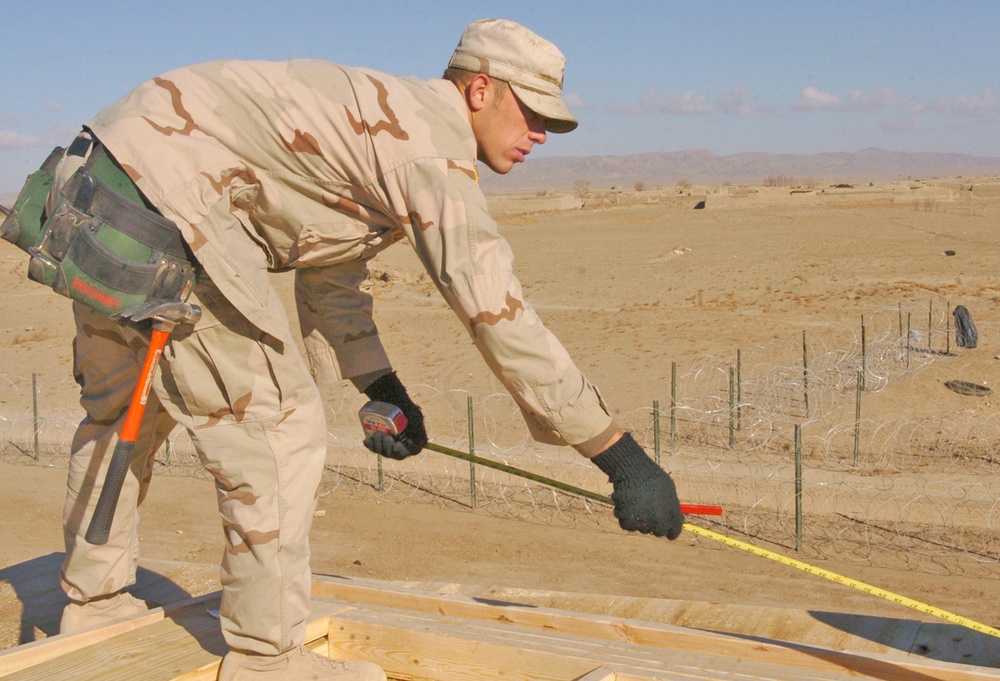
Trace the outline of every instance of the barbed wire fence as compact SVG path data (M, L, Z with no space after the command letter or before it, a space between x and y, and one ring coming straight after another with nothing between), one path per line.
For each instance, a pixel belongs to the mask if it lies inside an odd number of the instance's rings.
M876 418L865 415L863 398L960 351L951 338L950 305L931 301L928 305L879 309L856 325L835 325L734 352L733 358L697 357L680 370L675 362L669 393L650 406L635 406L614 416L676 479L684 502L722 505L725 515L688 518L693 522L757 542L766 542L809 558L833 558L859 564L934 573L997 577L1000 558L1000 414L968 410L960 416ZM514 475L429 451L401 462L380 459L362 447L357 412L365 398L346 390L327 396L329 455L320 493L465 507L498 516L605 531L618 526L607 505ZM572 450L532 442L515 403L506 393L474 394L457 386L429 383L410 387L434 427L433 442L606 496L611 490L603 474ZM0 457L9 462L65 467L71 439L82 412L74 402L78 387L71 381L48 392L67 396L66 403L38 405L35 377L0 373ZM157 473L206 477L187 434L177 428L157 455ZM982 335L998 331L980 324Z

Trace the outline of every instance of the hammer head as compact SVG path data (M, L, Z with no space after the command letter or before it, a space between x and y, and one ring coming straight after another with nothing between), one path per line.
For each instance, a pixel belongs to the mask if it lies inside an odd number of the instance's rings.
M151 319L156 323L170 329L179 324L194 324L200 319L202 312L200 307L193 304L170 300L154 299L115 315L116 318L135 322Z

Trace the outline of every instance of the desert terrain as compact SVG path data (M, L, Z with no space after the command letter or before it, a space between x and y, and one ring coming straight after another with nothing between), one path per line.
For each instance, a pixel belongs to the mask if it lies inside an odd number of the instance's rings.
M516 255L517 271L530 301L625 424L652 451L656 440L686 502L724 505L722 518L688 517L690 522L994 627L1000 626L999 426L996 394L966 395L947 389L945 381L959 380L994 389L1000 377L1000 179L951 178L849 186L690 186L492 196L494 212ZM374 462L359 448L355 412L363 401L347 384L328 388L332 462L312 531L315 573L504 590L551 591L935 621L921 612L687 532L674 542L621 532L601 504L585 504L483 471L480 504L472 504L461 480L469 466L425 451L418 462L385 463L386 486L378 490ZM71 369L72 318L68 301L27 280L23 255L11 245L0 245L0 281L5 292L0 320L0 532L0 569L62 552L60 524L67 444L78 412ZM487 412L476 427L476 452L607 494L605 484L570 451L533 447L499 386L405 244L390 249L375 261L371 285L383 340L403 380L427 410L431 440L467 451L466 399ZM143 559L213 567L223 549L211 484L197 469L179 434L175 451L164 455L143 510ZM726 371L740 357L746 383L790 369L800 375L804 343L813 357L812 406L783 407L784 379L773 379L767 418L749 393L736 444L727 443ZM906 347L907 353L868 370L861 455L853 457L854 380L828 380L828 356L843 352L850 365L863 341L869 351ZM802 421L806 471L804 546L795 547L791 487L792 425ZM55 633L52 620L34 620L6 593L0 636L5 647ZM977 348L957 347L951 311L959 303L969 310L979 331ZM675 443L666 434L673 372L680 373L685 406ZM42 442L37 459L30 433L34 381ZM192 595L218 588L210 576L177 586ZM274 276L294 315L289 274ZM660 433L649 426L653 402L660 404Z

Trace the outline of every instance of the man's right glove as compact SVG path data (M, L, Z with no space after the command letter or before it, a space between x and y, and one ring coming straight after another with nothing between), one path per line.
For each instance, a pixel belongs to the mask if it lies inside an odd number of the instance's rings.
M646 454L627 431L616 443L592 459L593 463L608 476L614 488L612 499L614 506L614 513L622 529L661 536L674 540L681 534L684 518L674 484L670 476Z
M428 442L421 409L410 399L406 390L394 371L376 380L363 391L372 400L384 402L394 405L402 411L407 420L407 425L399 435L395 437L386 433L378 432L370 433L364 441L364 446L373 452L392 459L401 460L419 453Z

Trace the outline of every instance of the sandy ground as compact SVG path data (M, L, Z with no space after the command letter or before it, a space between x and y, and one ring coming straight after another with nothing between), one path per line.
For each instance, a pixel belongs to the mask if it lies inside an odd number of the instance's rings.
M671 362L732 355L735 349L852 322L874 310L935 300L967 305L981 329L980 347L944 359L873 403L887 413L943 415L995 409L992 400L976 402L941 388L942 377L997 383L1000 339L984 331L1000 325L997 228L1000 201L929 185L915 189L905 184L868 191L800 195L785 190L762 191L746 201L708 196L707 210L693 210L699 191L660 202L653 193L589 200L586 208L520 215L508 200L502 207L502 228L515 250L519 274L531 301L615 410L632 410L666 398ZM500 586L835 611L923 620L922 614L780 564L686 534L675 542L624 533L613 527L568 526L538 517L514 520L452 504L350 498L333 493L323 497L313 531L314 572L347 576ZM406 246L396 246L378 262L392 276L376 288L378 321L387 347L404 381L486 393L498 387L458 324L419 271L419 264ZM36 373L44 403L74 409L70 343L72 322L65 300L24 279L24 261L13 247L0 248L0 281L5 292L0 329L0 373L7 380ZM60 515L65 471L58 466L36 466L28 457L7 457L0 467L0 568L61 551ZM214 564L220 555L221 535L210 484L200 478L159 476L143 511L143 558ZM869 567L832 559L816 559L814 564L997 627L998 564L970 575ZM23 394L0 396L0 414L23 407Z

